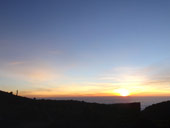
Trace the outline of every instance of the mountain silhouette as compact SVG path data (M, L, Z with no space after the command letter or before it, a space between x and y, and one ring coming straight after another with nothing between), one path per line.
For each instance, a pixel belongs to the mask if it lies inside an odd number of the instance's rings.
M145 128L157 128L151 119L143 118L144 116L141 116L140 103L134 103L112 104L108 104L88 103L83 101L63 100L38 100L14 95L11 93L0 91L0 127L5 128ZM146 118L146 113L147 109L141 113L145 113Z

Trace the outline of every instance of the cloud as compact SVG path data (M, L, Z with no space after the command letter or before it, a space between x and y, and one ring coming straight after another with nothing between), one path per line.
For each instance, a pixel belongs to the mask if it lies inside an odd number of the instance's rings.
M28 91L22 91L22 93L20 94L31 97L37 96L35 97L53 97L74 96L93 96L108 95L108 90L103 89L103 87L102 86L98 87L100 86L93 86L89 85L83 86L79 84L75 85L77 84L71 84L67 85L61 85L55 88L46 89L42 88L32 90Z
M24 61L13 61L8 64L10 65L21 65L25 63Z
M131 90L135 93L148 93L146 92L161 94L161 93L168 94L168 91L170 91L170 63L166 61L167 62L162 62L158 64L151 65L147 67L142 68L130 67L122 67L114 68L114 69L99 76L99 80L101 81L110 82L114 83L113 87L114 86L118 88L127 88Z
M120 83L125 82L123 83L136 82L141 82L145 80L146 80L146 75L142 70L142 69L134 67L119 67L115 68L106 73L103 74L99 76L99 79L107 81L109 80L115 83Z
M94 78L94 80L90 79L86 79L81 77L66 77L63 70L65 67L56 67L46 63L35 61L19 61L10 61L0 67L1 69L0 75L6 76L10 78L13 78L19 81L28 81L31 88L22 89L21 94L27 96L72 96L76 96L99 95L114 95L113 90L120 88L124 88L128 89L134 93L132 94L140 94L144 95L154 94L168 94L170 90L170 63L166 62L167 63L163 62L159 64L156 64L145 67L139 68L141 67L117 67L103 73L98 78ZM73 67L77 69L77 66Z
M155 65L151 67L146 68L146 73L148 77L148 80L144 83L149 84L154 84L155 86L158 85L165 85L163 86L168 85L169 87L170 83L170 68L169 63L161 63L163 64Z
M39 62L38 64L38 62L20 61L13 61L11 62L7 62L6 66L4 63L3 67L1 67L2 72L0 74L7 77L15 78L19 80L23 80L31 82L44 82L48 81L55 80L61 77L62 73L61 70L58 70L50 66L50 65Z

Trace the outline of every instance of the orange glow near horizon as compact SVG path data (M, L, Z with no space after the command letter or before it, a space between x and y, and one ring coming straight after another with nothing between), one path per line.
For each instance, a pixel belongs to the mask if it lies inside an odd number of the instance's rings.
M114 90L114 93L116 93L116 95L123 96L129 96L130 95L130 91L126 89L122 88Z
M64 87L50 89L50 88L35 90L24 91L20 91L20 95L28 97L77 97L102 96L124 96L122 97L131 96L170 96L170 94L168 90L162 90L159 88L148 86L136 85L130 84L123 87L123 86L119 88L115 88L114 89L114 84L110 85L106 85L109 86L113 86L113 87L107 88L103 88L103 86L89 86L91 85L81 87L77 85L73 85L67 86L68 85L62 86Z
M120 96L124 97L129 96L138 96L136 97L141 96L139 97L144 96L144 97L147 96L170 96L170 94L168 93L153 92L139 93L135 92L137 93L132 92L128 90L129 91L123 91L125 90L118 92L112 91L112 93L59 93L55 92L49 93L45 93L37 92L25 94L24 93L20 93L21 96L24 96L32 98L35 97L39 98L44 97L42 98L47 97L45 98L52 97L91 97L106 96Z

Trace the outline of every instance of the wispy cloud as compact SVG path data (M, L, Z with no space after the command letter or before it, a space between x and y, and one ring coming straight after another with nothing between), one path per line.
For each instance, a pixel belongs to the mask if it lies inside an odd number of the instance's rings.
M96 96L109 95L108 90L108 88L105 88L105 90L102 86L98 86L88 85L84 86L80 84L70 84L68 85L61 85L55 88L49 88L49 89L47 88L43 89L45 88L40 88L28 91L22 91L21 94L24 95L32 97L36 96L37 97L46 97L57 96L55 97L62 96Z
M156 64L146 67L142 68L126 67L119 67L112 70L107 73L105 73L98 78L102 81L108 82L107 81L115 83L114 84L113 86L120 88L119 87L127 88L137 93L155 92L159 95L160 93L164 93L167 94L170 89L170 62L169 62L165 61L167 62L162 62L158 64Z
M40 63L35 62L21 61L14 61L10 62L7 62L7 64L1 68L4 74L0 74L3 75L4 75L8 77L13 77L17 79L24 80L32 82L43 82L52 80L57 79L62 75L61 70L58 70L58 71L49 65L39 62Z
M21 65L25 63L24 61L13 61L8 63L10 65Z
M126 88L135 94L147 95L152 94L168 94L170 90L170 68L169 63L162 63L158 65L157 64L146 67L141 68L137 67L120 67L114 68L102 74L97 78L94 78L94 80L84 79L80 76L80 78L71 77L65 75L62 69L55 67L51 67L50 65L39 62L17 61L13 61L6 63L8 64L2 68L6 74L2 74L11 77L12 77L19 81L28 81L33 89L27 90L22 90L21 94L29 96L68 96L72 95L76 96L85 95L114 95L113 90L120 88ZM1 71L0 75L2 75Z

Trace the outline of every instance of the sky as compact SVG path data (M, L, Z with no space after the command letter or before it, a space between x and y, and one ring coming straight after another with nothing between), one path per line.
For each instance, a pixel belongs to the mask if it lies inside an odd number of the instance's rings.
M0 0L0 90L9 91L14 91L19 90L20 95L32 97L71 96L112 96L116 95L115 90L122 89L127 89L132 95L141 96L157 95L162 96L170 95L170 7L170 0Z

